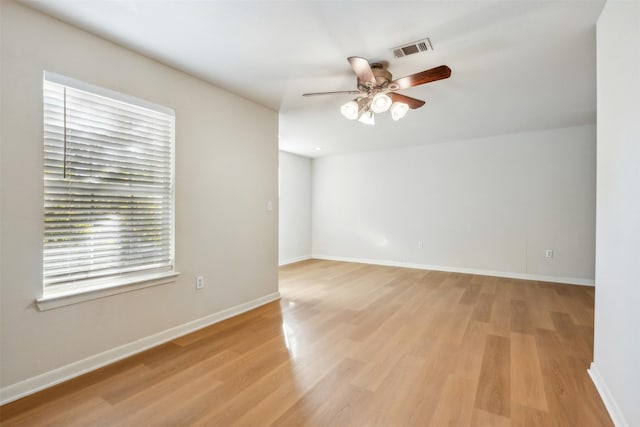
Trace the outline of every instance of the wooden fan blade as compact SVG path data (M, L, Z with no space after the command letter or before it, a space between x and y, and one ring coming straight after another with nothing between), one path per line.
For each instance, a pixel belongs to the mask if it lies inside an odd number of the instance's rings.
M437 67L407 76L398 79L390 83L389 87L393 90L398 90L416 86L439 80L449 78L451 74L451 69L445 65Z
M369 63L367 59L359 57L349 57L348 60L358 78L359 83L372 83L374 86L376 83L375 77L372 71Z
M306 97L311 96L325 95L344 94L361 94L359 93L361 92L352 90L350 91L338 91L326 92L310 93L306 93L302 95Z
M412 109L416 109L422 107L425 103L425 101L410 97L401 94L390 92L386 94L391 98L393 102L401 102L406 104Z

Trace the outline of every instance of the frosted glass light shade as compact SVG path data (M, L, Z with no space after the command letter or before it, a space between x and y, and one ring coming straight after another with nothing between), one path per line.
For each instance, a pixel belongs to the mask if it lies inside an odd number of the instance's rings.
M407 104L400 102L394 102L391 106L390 108L390 112L393 120L396 121L404 117L408 111L409 107Z
M371 125L375 125L375 117L373 111L369 110L365 112L360 116L359 121L365 124Z
M385 112L389 109L392 104L391 98L387 95L383 93L378 93L373 97L371 105L371 110L376 113L381 113Z
M359 106L357 102L355 101L350 101L342 105L340 110L342 115L346 118L350 120L355 120L358 118L359 114Z

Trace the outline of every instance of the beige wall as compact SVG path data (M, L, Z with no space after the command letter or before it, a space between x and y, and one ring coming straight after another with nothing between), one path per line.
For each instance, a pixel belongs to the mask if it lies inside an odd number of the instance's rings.
M174 327L277 292L277 169L278 161L277 134L278 118L276 112L241 98L11 1L0 0L1 6L1 218L1 317L0 388L8 386ZM174 108L176 112L176 246L177 269L182 273L176 283L149 288L43 312L35 309L34 300L42 293L42 222L43 218L42 181L42 70L47 70ZM195 275L205 276L205 290L195 291ZM274 211L266 210L268 200L274 201Z

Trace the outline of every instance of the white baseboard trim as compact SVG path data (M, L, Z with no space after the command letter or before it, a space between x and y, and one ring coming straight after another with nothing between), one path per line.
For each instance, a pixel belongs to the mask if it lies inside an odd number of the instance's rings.
M312 258L317 259L337 261L361 263L388 266L440 271L461 273L478 275L511 278L516 279L542 281L566 284L593 286L596 282L592 279L550 276L524 273L496 271L470 268L441 266L385 260L344 257L318 254L313 254Z
M280 293L276 292L247 302L160 332L72 363L5 387L0 390L0 405L13 401L94 370L184 335L213 324L253 309L273 301L280 299Z
M282 261L279 262L279 266L282 266L302 261L311 259L313 257L310 255L306 255L298 257L292 258Z
M592 362L589 369L587 370L597 390L600 395L607 410L613 422L616 427L630 427L616 402L610 390L606 384L594 362Z

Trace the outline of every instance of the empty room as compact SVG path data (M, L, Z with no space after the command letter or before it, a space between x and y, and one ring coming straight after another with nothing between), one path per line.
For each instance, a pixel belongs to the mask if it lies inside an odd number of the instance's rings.
M640 106L640 2L634 0L318 1L145 0L0 0L0 426L611 426L640 427Z

